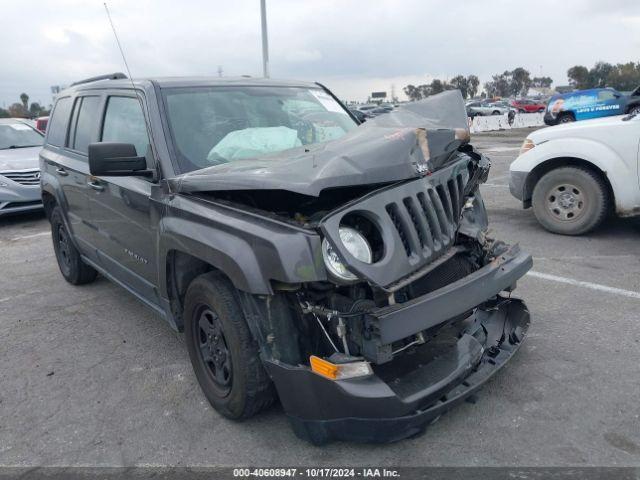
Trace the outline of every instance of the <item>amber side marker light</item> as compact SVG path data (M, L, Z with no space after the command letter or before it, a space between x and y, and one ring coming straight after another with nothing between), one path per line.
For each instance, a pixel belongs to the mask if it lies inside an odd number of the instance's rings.
M520 150L519 155L521 155L534 148L535 146L534 142L530 139L526 138L523 143Z
M319 375L332 380L337 380L367 376L372 375L373 372L369 363L364 361L350 362L348 363L336 364L316 356L312 355L310 358L310 365L313 372Z

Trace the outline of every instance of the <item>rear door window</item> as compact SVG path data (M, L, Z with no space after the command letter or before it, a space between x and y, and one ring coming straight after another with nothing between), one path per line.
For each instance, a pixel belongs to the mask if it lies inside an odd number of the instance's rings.
M615 97L614 93L612 91L604 90L606 91L602 91L598 92L598 100L601 101L605 101L614 99Z
M144 116L139 99L133 97L111 96L108 100L102 133L102 142L111 142L128 143L134 145L138 156L142 156L146 154L149 143Z
M94 140L101 98L97 96L86 96L76 99L76 106L74 110L79 109L77 115L74 112L73 135L70 134L69 143L70 148L81 153L86 154L88 150L88 145Z
M67 126L72 103L70 97L65 97L58 100L54 109L52 119L50 120L48 128L47 143L56 146L63 146L65 142Z

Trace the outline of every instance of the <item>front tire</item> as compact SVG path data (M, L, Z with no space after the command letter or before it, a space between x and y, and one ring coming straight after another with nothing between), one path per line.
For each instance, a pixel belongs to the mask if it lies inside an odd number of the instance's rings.
M532 205L535 216L541 225L546 229L554 233L569 235L579 235L587 233L598 227L606 217L609 210L609 201L608 189L604 181L599 175L588 169L579 167L562 167L553 170L544 175L537 183L533 192Z
M241 420L252 416L273 403L275 399L275 391L272 383L263 367L259 355L259 346L252 336L247 325L233 286L227 279L215 272L209 272L198 277L189 285L185 298L184 316L185 324L185 338L190 359L198 381L207 399L218 412L230 419Z
M575 122L575 117L570 113L564 113L560 115L558 119L558 124L561 124Z
M52 234L53 245L58 265L61 273L66 281L74 285L80 285L90 283L94 281L97 275L97 271L89 265L85 264L81 258L80 254L72 242L70 235L63 220L62 212L59 206L55 206L51 213L50 219Z
M640 115L640 105L634 105L629 109L628 114L635 115Z

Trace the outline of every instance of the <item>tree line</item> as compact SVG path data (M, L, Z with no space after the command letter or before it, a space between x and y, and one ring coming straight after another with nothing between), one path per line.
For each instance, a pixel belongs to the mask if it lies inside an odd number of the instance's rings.
M507 70L500 74L493 75L491 80L483 84L487 97L495 97L526 96L531 88L550 88L553 82L552 78L544 76L532 78L530 72L522 67L518 67L510 71Z
M420 100L429 96L448 90L456 89L460 90L464 98L473 97L477 94L480 82L478 77L474 75L465 76L461 75L457 75L448 81L437 79L432 80L430 84L424 84L415 86L410 84L403 88L405 95L411 100Z
M581 65L577 65L570 68L567 73L571 86L577 89L585 89L594 88L611 87L621 91L629 91L634 89L640 85L640 62L635 62L619 63L614 65L609 63L600 61L590 68Z
M41 116L45 116L49 114L49 110L41 105L37 102L33 102L29 105L29 95L23 92L20 96L20 102L13 103L8 109L0 108L0 118L33 118Z
M640 62L633 62L613 64L600 61L590 68L580 65L574 66L568 69L567 74L571 88L579 89L611 87L621 91L628 91L640 86ZM526 96L531 88L550 88L553 83L553 79L547 76L532 77L529 71L522 67L518 67L492 76L490 81L484 83L484 91L482 96L491 97L511 97ZM473 98L477 95L480 82L476 75L463 76L459 74L448 81L434 78L431 83L414 86L410 84L402 89L410 100L419 100L446 90L457 89L461 91L463 98Z

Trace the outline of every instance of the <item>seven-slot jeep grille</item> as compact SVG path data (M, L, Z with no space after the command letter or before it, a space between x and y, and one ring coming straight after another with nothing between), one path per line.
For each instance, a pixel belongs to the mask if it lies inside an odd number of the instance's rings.
M415 194L387 204L385 208L401 240L407 257L418 256L432 260L444 252L454 241L462 205L464 186L463 174L459 173L442 184L428 185L426 189Z
M371 284L386 289L393 289L408 277L448 253L455 241L462 209L465 201L464 191L470 176L470 158L465 155L443 168L429 175L374 192L334 212L322 220L320 227L324 236L352 272L367 280ZM382 238L383 250L376 261L370 264L359 261L349 253L339 237L339 229L344 218L362 215L376 226Z

